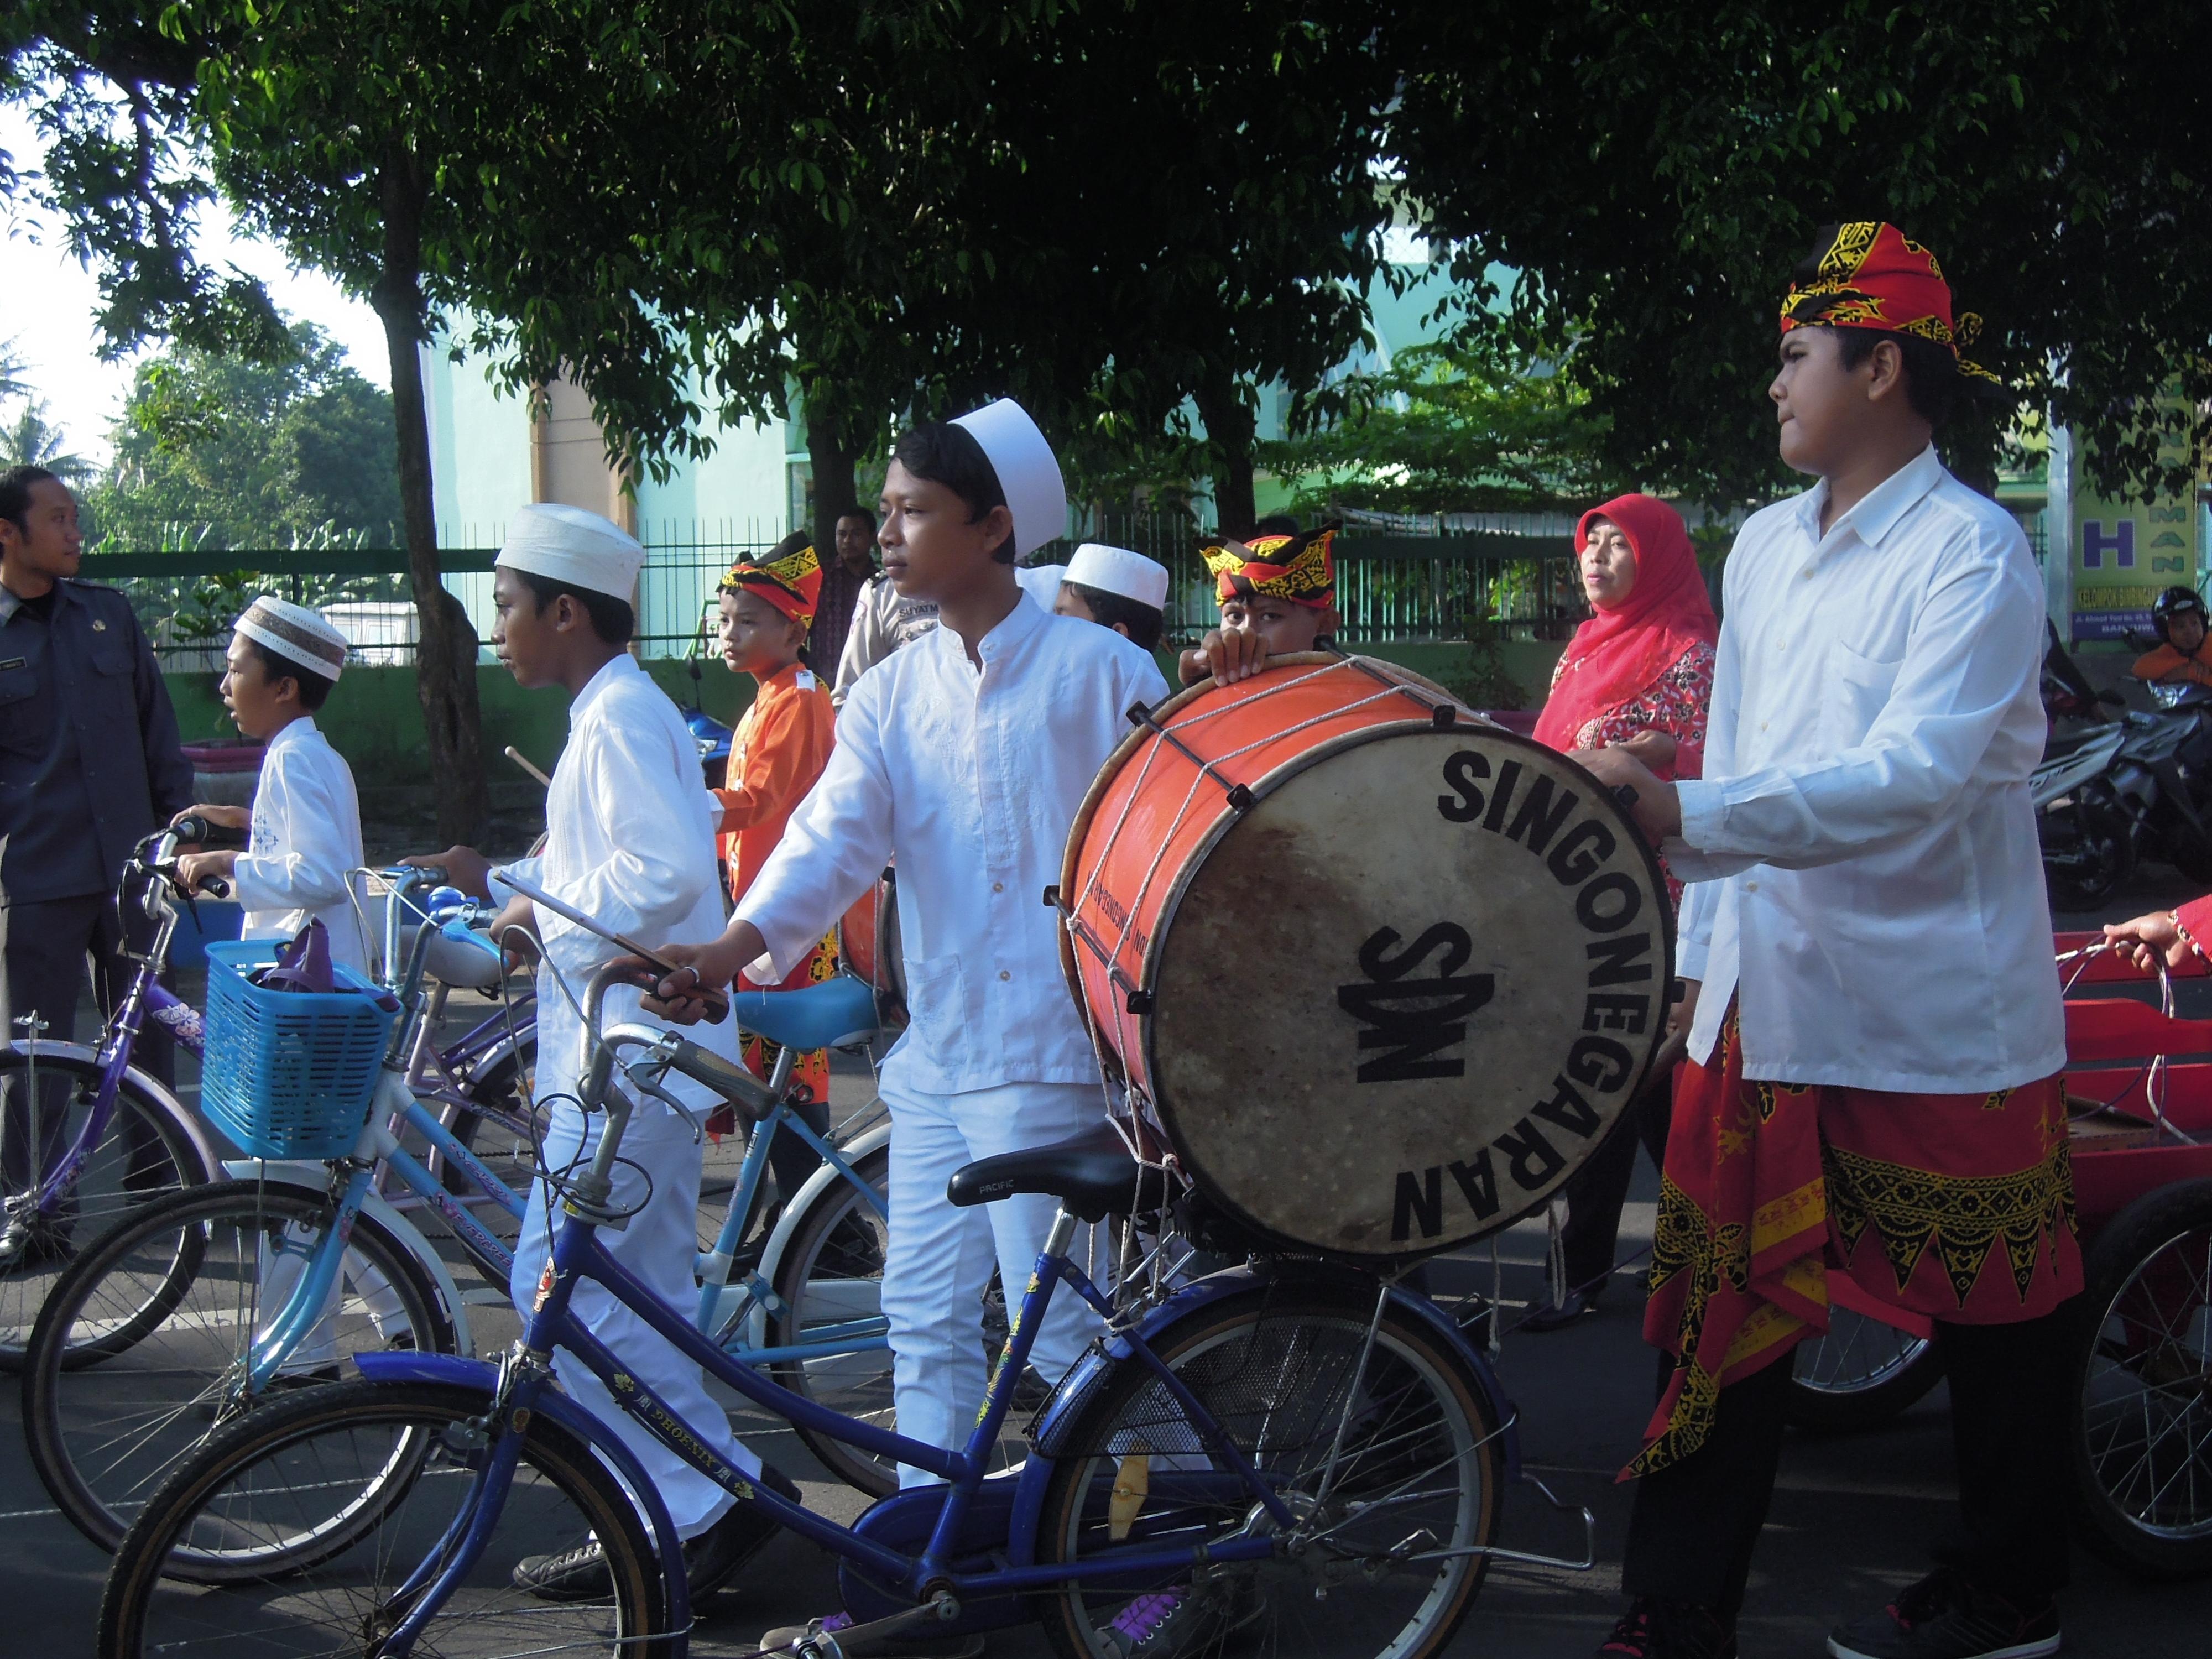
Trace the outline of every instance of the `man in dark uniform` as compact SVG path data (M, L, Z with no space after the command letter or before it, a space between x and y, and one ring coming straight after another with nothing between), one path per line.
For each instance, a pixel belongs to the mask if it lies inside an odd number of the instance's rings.
M73 580L82 551L76 501L65 483L46 470L22 465L0 473L0 886L6 903L5 963L11 1016L41 1018L46 1040L71 1039L89 952L101 1005L112 1006L131 973L113 893L136 841L191 803L192 773L179 747L177 719L149 645L124 595L112 589ZM8 1100L0 1167L9 1195L23 1190L32 1171L27 1101ZM164 1082L172 1076L173 1048L167 1036L151 1024L137 1044L136 1062ZM29 1239L12 1227L0 1231L0 1271L27 1265L26 1250L66 1250L64 1239ZM46 1139L58 1141L66 1128L62 1110L41 1113Z

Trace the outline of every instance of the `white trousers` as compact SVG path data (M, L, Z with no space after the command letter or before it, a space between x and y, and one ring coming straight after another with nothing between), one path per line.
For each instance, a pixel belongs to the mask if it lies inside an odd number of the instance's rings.
M881 1092L891 1115L889 1243L881 1300L892 1351L897 1431L908 1438L951 1449L963 1448L981 1412L987 1384L981 1302L994 1265L999 1267L1012 1318L1058 1206L1050 1196L1018 1195L976 1207L956 1208L946 1198L946 1182L959 1167L980 1158L1067 1139L1097 1123L1105 1110L1098 1085L1026 1082L951 1095L910 1094L885 1076ZM1058 1287L1030 1362L1048 1381L1059 1380L1102 1327L1097 1316L1070 1288ZM902 1464L902 1486L928 1485L939 1477Z
M612 1176L612 1207L618 1211L644 1204L621 1231L602 1225L597 1237L612 1256L688 1322L696 1310L696 1218L703 1155L690 1125L664 1106L648 1102L638 1107L624 1135ZM755 1474L759 1459L734 1438L725 1411L707 1391L702 1370L599 1285L580 1284L570 1304L572 1314L711 1449ZM707 1529L732 1505L733 1498L619 1409L596 1376L564 1349L556 1353L555 1370L566 1393L621 1435L659 1491L679 1535L688 1539ZM548 1188L533 1182L516 1248L510 1294L527 1325L550 1249ZM562 1103L553 1107L544 1149L548 1168L580 1174L587 1170L603 1120ZM549 1209L556 1231L563 1221L555 1198Z

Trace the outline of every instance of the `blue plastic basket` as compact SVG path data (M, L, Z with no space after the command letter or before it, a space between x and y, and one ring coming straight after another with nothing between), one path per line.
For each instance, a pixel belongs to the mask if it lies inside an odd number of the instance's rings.
M322 1159L350 1152L363 1128L397 1010L379 1006L383 994L357 974L340 966L333 969L346 989L325 994L268 990L249 982L247 975L276 963L283 939L208 943L208 978L201 1104L209 1120L244 1153L264 1158Z

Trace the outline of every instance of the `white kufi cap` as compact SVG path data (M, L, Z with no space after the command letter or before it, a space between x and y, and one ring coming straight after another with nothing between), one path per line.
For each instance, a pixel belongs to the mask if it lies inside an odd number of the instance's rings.
M349 649L346 637L314 610L270 595L258 598L235 623L235 631L288 660L333 682L337 680Z
M1133 550L1087 542L1079 546L1067 568L1065 580L1083 586L1115 594L1156 611L1164 611L1170 585L1170 572L1160 563Z
M537 503L522 507L509 525L506 541L495 563L629 602L647 556L645 548L611 520L587 510L556 503Z
M976 439L997 475L1012 519L1016 557L1024 556L1062 534L1066 525L1066 497L1061 472L1048 441L1031 417L1015 401L1002 398L954 421Z

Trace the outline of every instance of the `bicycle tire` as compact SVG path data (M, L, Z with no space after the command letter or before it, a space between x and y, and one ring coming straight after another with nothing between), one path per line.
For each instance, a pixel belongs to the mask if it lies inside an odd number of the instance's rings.
M1895 1419L1929 1393L1943 1377L1942 1358L1932 1339L1917 1337L1838 1306L1830 1307L1830 1331L1799 1344L1791 1357L1792 1374L1784 1409L1786 1422L1814 1433L1850 1433L1879 1426Z
M490 1445L481 1422L490 1401L483 1392L430 1383L358 1382L312 1391L243 1419L170 1477L121 1543L100 1603L96 1650L106 1659L132 1659L180 1644L276 1656L362 1650L392 1622L389 1595L434 1544L475 1484L459 1476L480 1465ZM669 1659L679 1640L668 1626L666 1591L648 1535L618 1480L580 1439L536 1413L524 1433L514 1490L494 1526L500 1529L444 1613L433 1646L455 1659L592 1649L626 1659ZM257 1571L210 1592L165 1592L181 1543L195 1528L210 1538L255 1527L303 1527L308 1540L286 1563L283 1577ZM611 1593L601 1601L561 1605L532 1601L508 1581L516 1540L565 1549L588 1531L599 1538L611 1570ZM345 1525L323 1531L316 1515L337 1502L315 1486L253 1486L255 1472L311 1462L326 1472L357 1447L372 1459L389 1444L414 1447L412 1468L386 1481ZM518 1627L506 1642L493 1626L511 1607Z
M105 1236L58 1280L32 1337L22 1381L23 1425L32 1463L50 1495L75 1527L103 1549L115 1549L136 1511L173 1465L205 1444L231 1421L323 1379L317 1370L283 1374L251 1398L238 1392L244 1348L270 1314L254 1291L272 1237L302 1248L327 1231L335 1209L327 1195L301 1187L235 1181L183 1191L146 1208ZM366 1213L355 1218L343 1267L345 1290L331 1323L331 1370L366 1337L376 1345L453 1352L459 1346L453 1313L444 1308L438 1284L401 1239Z
M809 1326L881 1311L880 1286L888 1244L888 1225L849 1182L840 1181L823 1188L799 1224L778 1267L775 1291L786 1311L768 1325L771 1346L798 1343ZM889 1429L895 1426L889 1352L874 1350L823 1360L777 1362L770 1370L776 1381L820 1404ZM884 1497L899 1488L896 1467L817 1431L793 1424L793 1429L828 1470L848 1484L873 1497ZM854 1173L881 1195L888 1190L890 1150L883 1146L853 1164ZM872 1279L876 1288L872 1296L862 1287ZM856 1290L864 1305L851 1305Z
M1102 1587L1063 1586L1037 1597L1038 1613L1056 1650L1068 1659L1113 1659L1127 1649L1112 1620L1147 1597L1165 1594L1183 1599L1193 1626L1176 1639L1177 1652L1213 1644L1331 1659L1374 1653L1401 1659L1429 1659L1449 1641L1481 1587L1488 1560L1483 1553L1445 1555L1430 1573L1418 1558L1370 1576L1399 1540L1435 1539L1415 1551L1471 1551L1495 1543L1504 1475L1503 1431L1480 1375L1456 1346L1417 1316L1393 1304L1376 1325L1372 1352L1364 1349L1376 1295L1373 1282L1291 1272L1199 1308L1148 1342L1309 1525L1292 1534L1273 1560L1217 1566L1201 1587L1188 1569L1147 1576L1121 1572ZM1114 1487L1138 1486L1140 1507L1121 1518L1127 1539L1196 1542L1241 1531L1255 1507L1240 1482L1213 1469L1197 1431L1145 1364L1133 1358L1111 1369L1040 1449L1056 1461L1043 1496L1036 1541L1040 1562L1068 1563L1112 1542ZM1404 1607L1394 1614L1373 1592L1387 1589ZM1326 1478L1331 1446L1340 1447L1334 1484Z
M546 1114L532 1103L535 1066L534 1030L466 1081L463 1091L471 1105L457 1112L450 1128L456 1139L483 1162L514 1191L526 1195L535 1171L537 1152L544 1134ZM476 1188L463 1174L432 1155L437 1175L447 1191L457 1196L473 1196Z
M2078 1332L2069 1449L2084 1535L2094 1552L2140 1578L2180 1579L2212 1572L2212 1421L2206 1417L2212 1382L2206 1334L2212 1330L2212 1180L2199 1179L2152 1191L2132 1202L2100 1231L2085 1264L2086 1291Z
M87 1173L78 1182L71 1216L40 1225L41 1251L52 1253L48 1262L0 1275L0 1374L19 1371L37 1313L70 1259L130 1210L174 1191L219 1179L212 1148L198 1125L174 1103L143 1089L126 1075L118 1087L115 1115L87 1159ZM102 1079L99 1066L81 1056L40 1054L35 1059L40 1078L69 1079L66 1109L82 1133L82 1116ZM15 1102L24 1085L15 1080L30 1069L33 1056L18 1048L0 1048L0 1101ZM0 1200L12 1213L32 1188L27 1176L20 1183L0 1174ZM133 1168L132 1126L146 1132Z

